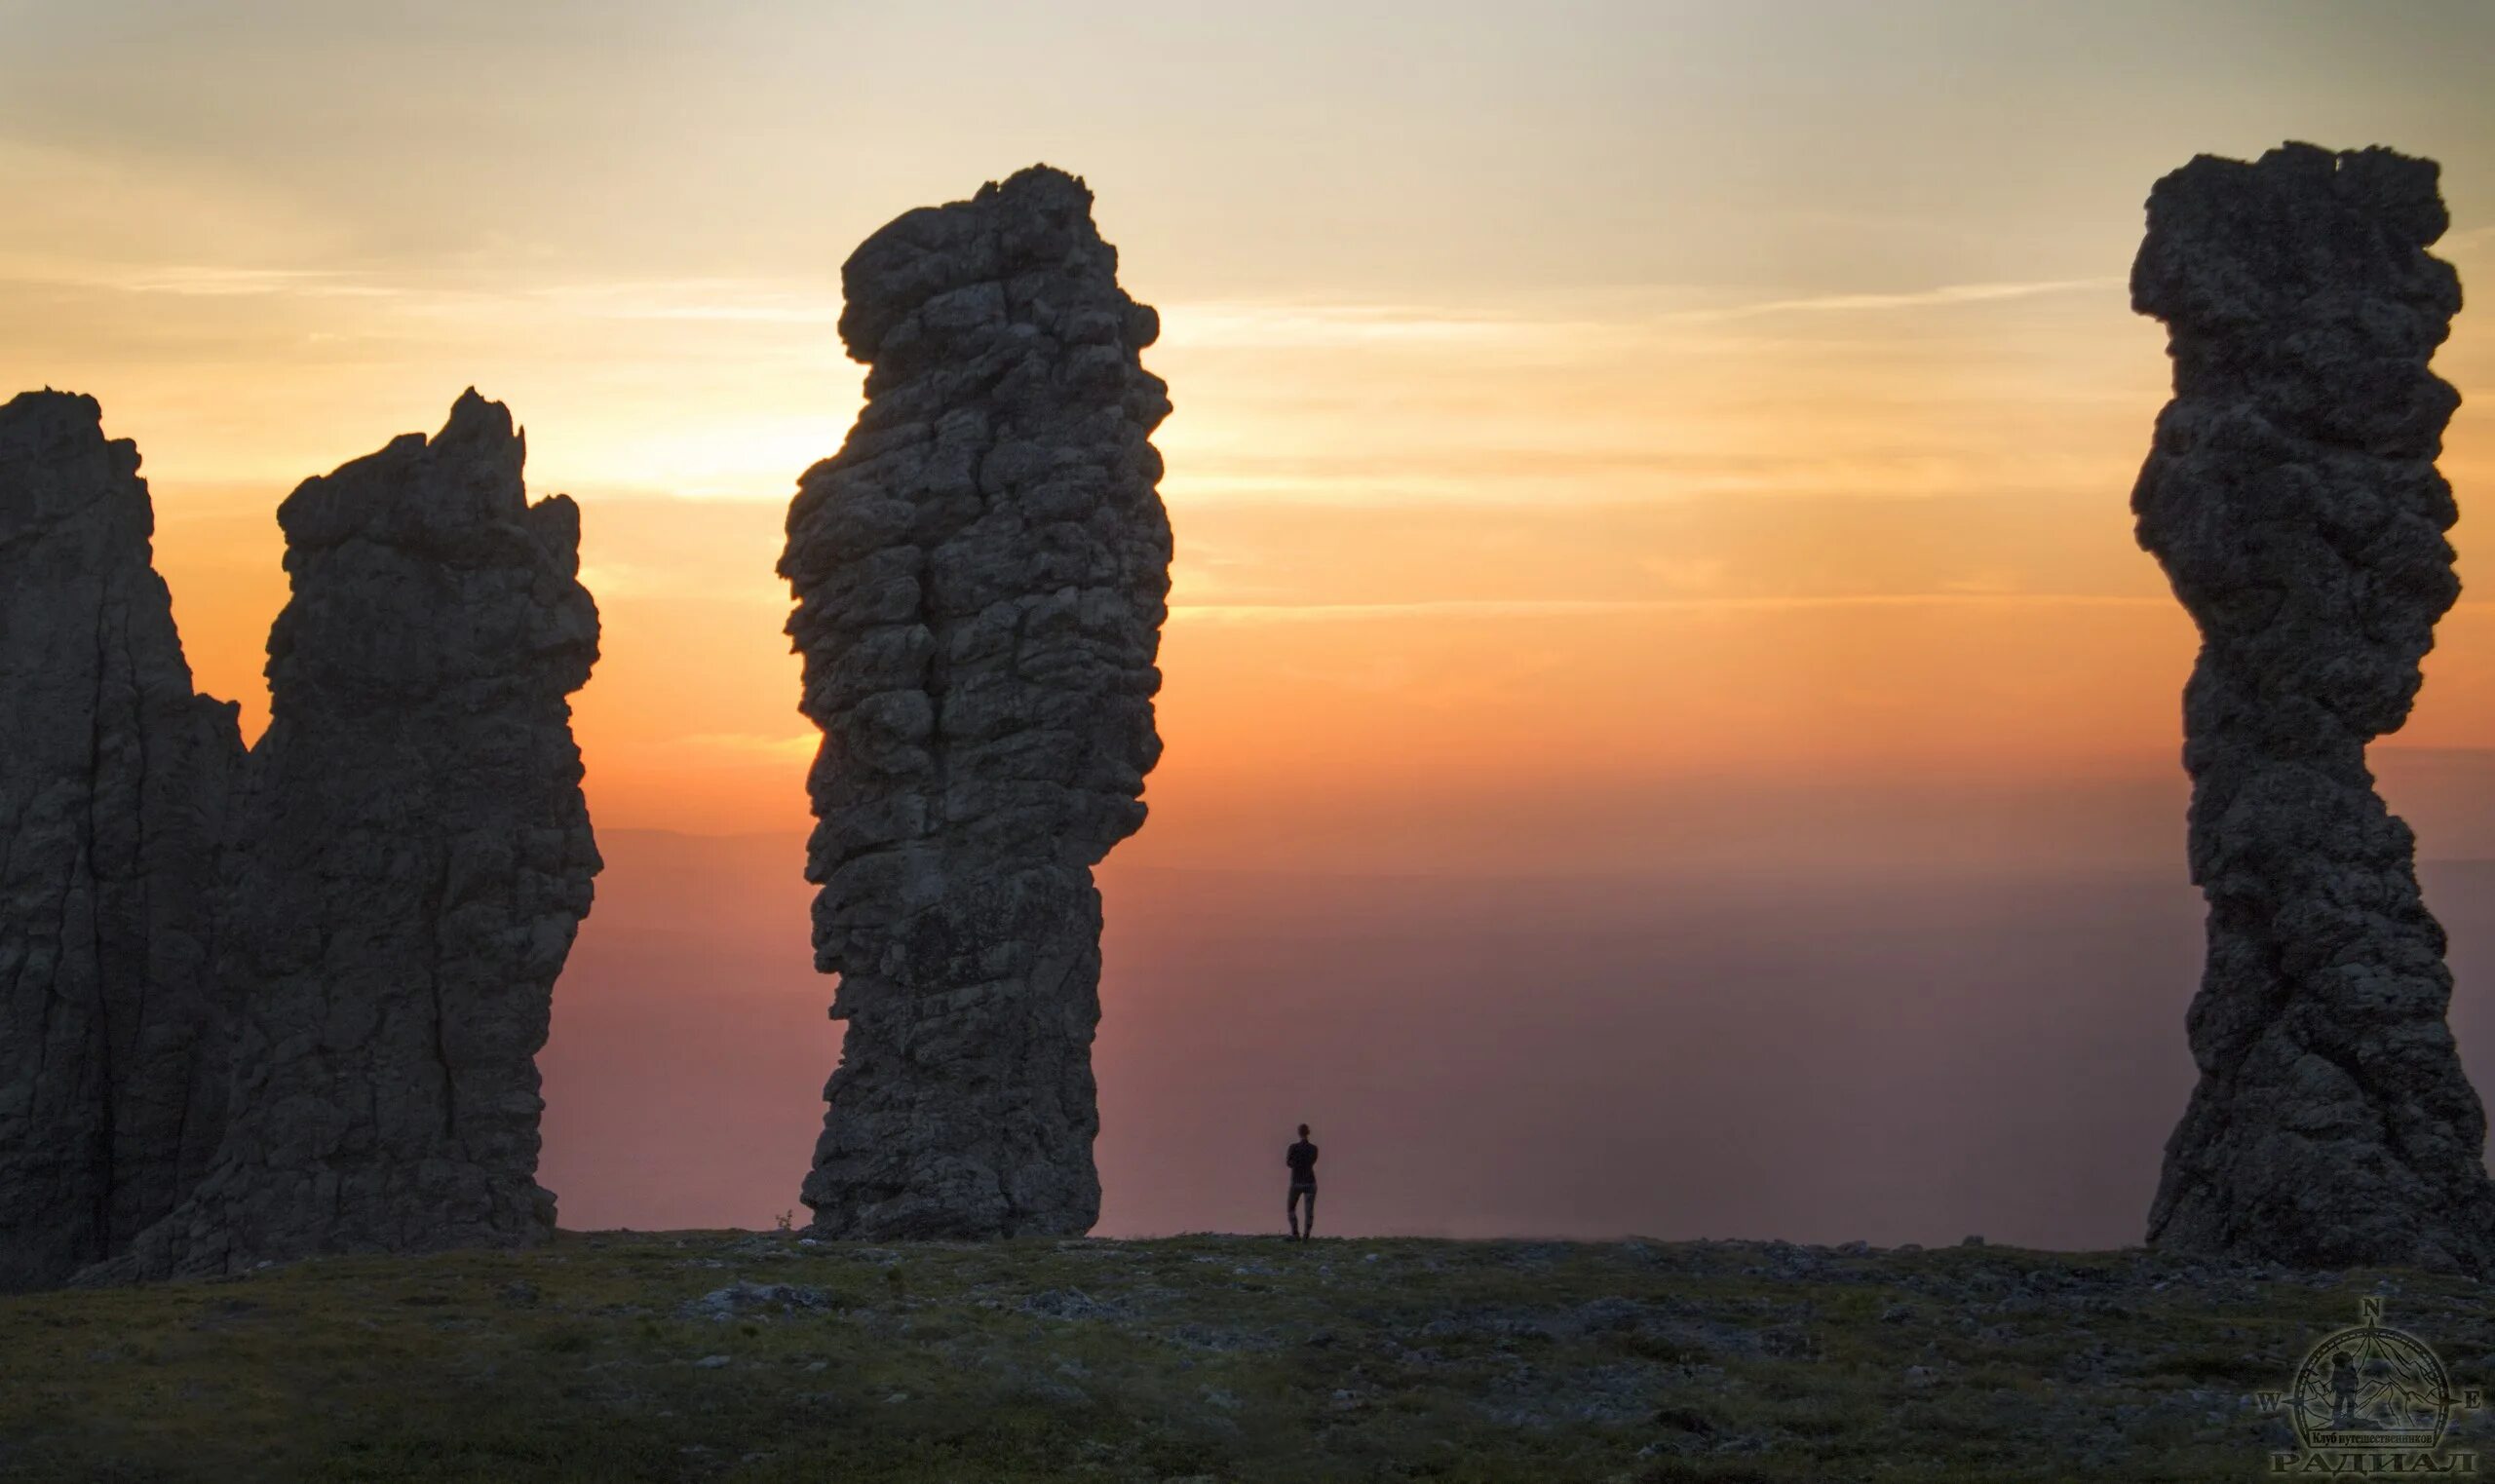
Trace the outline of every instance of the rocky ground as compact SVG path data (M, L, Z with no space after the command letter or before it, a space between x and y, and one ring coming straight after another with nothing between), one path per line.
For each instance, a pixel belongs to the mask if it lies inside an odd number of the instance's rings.
M230 1279L0 1298L0 1476L13 1479L624 1480L1782 1480L2252 1479L2289 1434L2249 1393L2284 1388L2308 1346L2381 1294L2387 1320L2435 1346L2464 1387L2495 1377L2495 1318L2478 1284L2404 1272L2313 1275L2119 1253L2052 1253L1971 1245L1932 1251L1741 1242L1596 1243L1205 1237L869 1246L741 1233L598 1233L524 1252L312 1261ZM2482 1415L2463 1415L2455 1443L2475 1447L2489 1435Z

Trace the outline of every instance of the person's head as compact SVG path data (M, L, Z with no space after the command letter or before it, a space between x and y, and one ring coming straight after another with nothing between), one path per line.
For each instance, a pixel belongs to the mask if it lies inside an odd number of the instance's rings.
M1300 1138L1305 1139L1310 1135L1310 1126L1304 1123L1298 1126L1298 1134Z

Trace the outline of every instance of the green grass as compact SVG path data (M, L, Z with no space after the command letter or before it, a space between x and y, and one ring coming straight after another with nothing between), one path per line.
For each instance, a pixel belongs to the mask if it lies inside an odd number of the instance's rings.
M230 1280L0 1298L0 1477L48 1480L626 1481L1328 1480L1915 1481L2252 1479L2286 1434L2244 1394L2282 1387L2311 1341L2354 1318L2357 1294L2388 1292L2391 1320L2437 1347L2465 1386L2495 1356L2495 1321L2477 1285L2403 1273L2324 1278L2207 1267L2138 1254L2053 1254L1993 1247L1859 1254L1754 1243L1548 1243L1238 1238L866 1246L731 1233L569 1235L534 1251L314 1261ZM737 1282L800 1285L805 1304L710 1316L701 1299Z

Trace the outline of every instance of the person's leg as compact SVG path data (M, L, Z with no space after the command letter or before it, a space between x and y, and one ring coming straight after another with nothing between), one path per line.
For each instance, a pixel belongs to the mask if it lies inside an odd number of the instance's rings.
M1286 1219L1288 1223L1290 1237L1295 1239L1299 1237L1298 1204L1301 1195L1300 1189L1293 1185L1289 1190L1286 1199Z
M1315 1210L1317 1196L1316 1188L1312 1186L1304 1190L1305 1203L1304 1222L1305 1236L1313 1239Z

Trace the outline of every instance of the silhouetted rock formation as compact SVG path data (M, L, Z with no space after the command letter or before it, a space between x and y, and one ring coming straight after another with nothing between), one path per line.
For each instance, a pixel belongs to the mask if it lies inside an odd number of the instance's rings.
M194 695L164 585L151 566L152 507L133 442L105 439L93 399L42 391L0 405L0 1290L44 1285L122 1249L142 1226L164 1215L198 1175L216 1137L221 1087L211 1051L211 897L229 781L242 753L233 705Z
M962 203L908 212L870 237L844 265L843 342L869 369L865 405L840 452L803 476L781 569L799 600L789 629L806 661L802 708L826 734L809 782L818 823L809 851L818 967L842 975L831 1014L847 1023L841 1065L826 1088L829 1111L802 1195L819 1233L882 1237L1083 1233L1097 1217L1095 1090L1089 1056L1098 1016L1100 901L1089 869L1143 821L1142 780L1161 750L1152 716L1171 543L1150 434L1170 411L1165 385L1138 364L1159 319L1118 288L1115 251L1098 238L1081 180L1035 167Z
M2457 512L2434 464L2458 394L2427 368L2462 300L2455 272L2424 251L2446 228L2436 165L2377 148L2341 154L2291 144L2251 164L2203 157L2157 183L2131 283L2134 308L2169 324L2175 386L2133 496L2141 543L2158 556L2204 636L2185 699L2192 872L2208 899L2207 973L2188 1019L2201 1080L2169 1145L2148 1235L2159 1245L2312 1265L2414 1264L2486 1272L2495 1261L2495 1195L2482 1162L2484 1119L2447 1033L2444 934L2420 902L2412 835L2374 793L2364 747L2406 719L2435 625L2459 592L2444 532Z
M219 978L234 1008L232 1116L210 1171L188 1202L137 1240L134 1267L141 1274L222 1272L313 1253L529 1241L552 1231L554 1198L535 1184L541 1104L534 1057L548 1035L551 996L598 869L565 697L585 682L596 654L597 614L577 577L578 509L562 495L528 506L522 483L523 445L505 409L469 392L432 441L414 434L297 488L280 509L293 595L270 634L273 724L251 754L251 787L235 828L232 910L220 932Z

